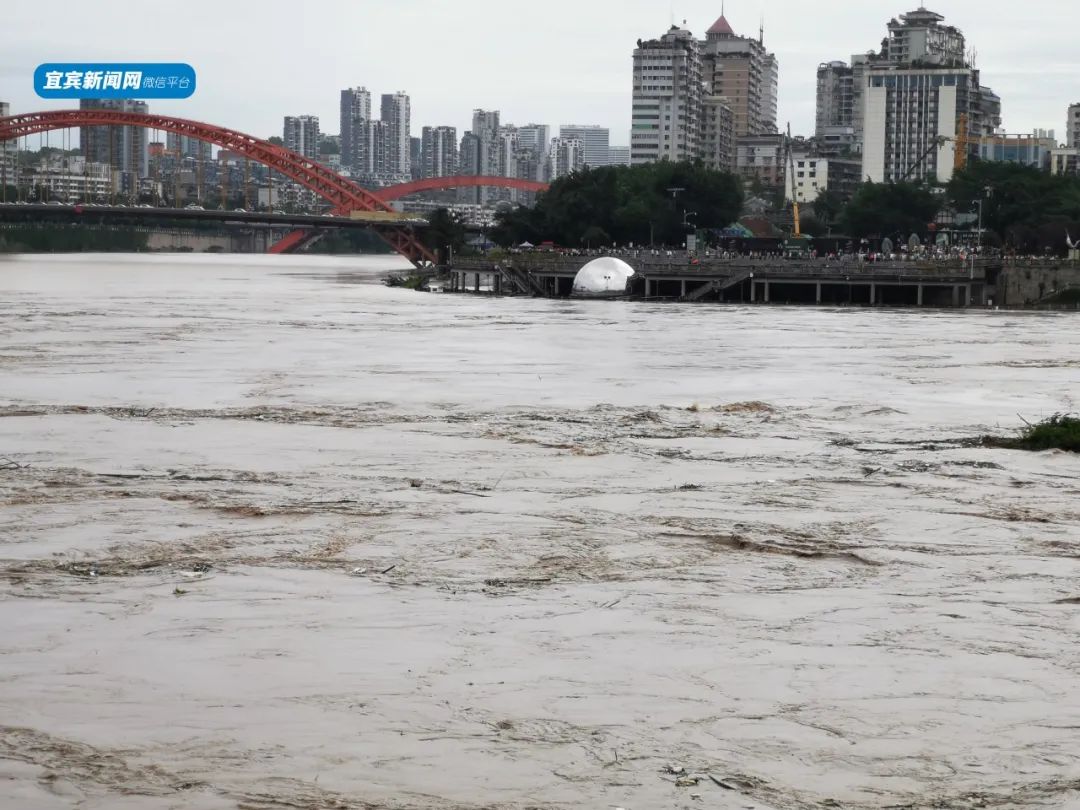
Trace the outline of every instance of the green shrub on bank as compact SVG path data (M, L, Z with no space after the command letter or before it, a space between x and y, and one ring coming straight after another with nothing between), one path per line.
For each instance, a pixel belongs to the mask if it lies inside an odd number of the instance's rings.
M988 446L1037 451L1056 449L1080 453L1080 416L1057 414L1037 423L1026 425L1017 438L985 437L983 443Z
M1032 450L1061 449L1073 452L1080 452L1080 417L1057 414L1043 421L1026 427L1019 440L1022 446Z

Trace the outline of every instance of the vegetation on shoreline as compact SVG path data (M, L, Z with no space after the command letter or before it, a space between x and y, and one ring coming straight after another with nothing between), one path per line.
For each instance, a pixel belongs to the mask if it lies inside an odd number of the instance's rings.
M7 227L0 231L0 253L75 252L135 252L147 250L148 233L132 228L118 228L100 229L71 226L44 227L37 225Z
M742 183L735 175L706 168L702 163L660 161L644 165L603 167L576 172L556 180L547 192L540 194L534 208L520 207L497 214L498 223L490 235L494 242L505 247L528 241L536 245L549 239L564 247L592 248L615 244L682 244L689 232L698 229L722 229L738 218L743 200Z
M986 446L1001 448L1037 451L1056 449L1080 453L1080 417L1074 415L1056 414L1037 423L1027 423L1016 438L988 436L984 437L982 443Z
M935 219L941 211L952 210L966 219L961 227L976 229L981 201L983 244L1027 254L1064 253L1066 232L1080 239L1080 177L1050 174L1035 167L974 160L943 186L917 182L861 183L847 204L836 191L827 191L803 210L805 232L822 236L827 230L854 238L892 237L896 244L915 234L925 242L936 237ZM564 247L596 247L609 244L681 244L691 229L720 230L739 218L743 200L742 181L732 174L710 170L699 163L661 161L653 164L587 169L556 180L531 209L520 207L500 212L490 238L502 246L550 240ZM750 182L747 193L765 198L777 209L784 207L782 190L767 188Z

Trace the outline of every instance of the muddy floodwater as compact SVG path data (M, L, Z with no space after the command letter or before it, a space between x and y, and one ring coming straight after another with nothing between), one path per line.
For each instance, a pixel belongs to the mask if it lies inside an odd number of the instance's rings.
M477 298L386 289L379 280L398 260L175 255L0 258L0 801L2 809L155 810L652 808L1080 808L1080 457L983 448L971 440L1058 412L1080 411L1080 317L1074 314L757 307Z

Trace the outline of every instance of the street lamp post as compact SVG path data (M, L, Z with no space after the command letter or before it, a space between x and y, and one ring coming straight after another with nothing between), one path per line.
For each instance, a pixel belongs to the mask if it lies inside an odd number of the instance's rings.
M983 214L983 198L980 198L975 201L978 207L977 240L976 250L972 252L972 257L969 270L969 280L973 279L974 273L974 269L975 253L981 254L982 250L983 234L982 224Z
M983 199L981 198L976 201L978 206L977 245L978 250L981 251L982 245L982 239L983 231L982 227L983 209Z

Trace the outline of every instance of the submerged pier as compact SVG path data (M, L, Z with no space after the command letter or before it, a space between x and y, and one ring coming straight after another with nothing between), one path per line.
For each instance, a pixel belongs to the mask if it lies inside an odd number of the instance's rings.
M648 300L830 305L961 307L999 305L998 283L1003 267L1002 259L981 259L922 261L914 260L865 262L851 256L839 259L714 258L692 261L683 256L614 254L635 269L626 297ZM450 291L468 293L569 297L576 273L591 256L552 254L513 254L497 258L479 257L456 257L450 269Z

